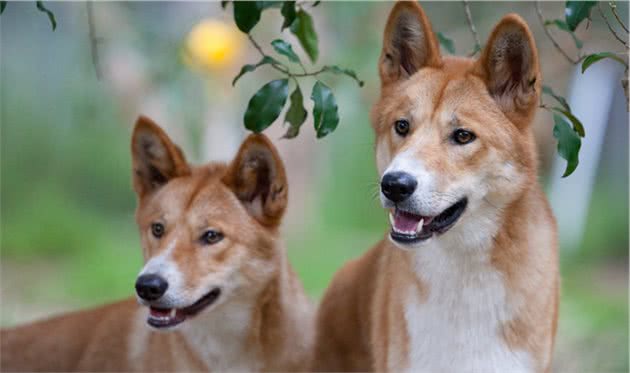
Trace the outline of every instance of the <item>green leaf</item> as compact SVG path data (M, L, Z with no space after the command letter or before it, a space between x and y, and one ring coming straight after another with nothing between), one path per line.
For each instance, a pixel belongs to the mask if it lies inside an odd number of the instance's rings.
M286 133L283 137L289 139L296 137L299 133L299 130L301 126L305 121L307 117L307 112L303 106L303 96L301 91L299 85L297 85L290 97L290 105L285 117L284 122L291 124Z
M312 89L311 98L314 102L313 113L315 131L316 129L317 138L322 138L335 130L339 122L338 108L335 97L329 87L318 80Z
M250 100L244 116L245 127L250 130L257 133L261 132L276 120L284 107L288 93L288 79L277 79L266 84L258 90Z
M6 7L7 3L7 1L0 1L0 13L1 15L4 11Z
M551 109L562 114L571 122L573 126L573 130L581 137L585 137L585 130L580 120L576 117L569 111L555 107Z
M321 2L322 1L315 1L312 6L313 7L314 7L318 6Z
M240 71L235 77L232 82L233 87L239 79L246 73L251 72L255 70L259 67L266 64L271 64L278 63L276 60L268 56L265 56L261 61L256 64L248 64L243 66Z
M281 27L282 32L285 28L290 27L296 18L295 1L284 1L284 2L281 9L281 13L284 18L284 19L283 23Z
M564 31L565 31L570 34L577 48L580 49L584 46L583 45L582 41L580 41L567 24L567 23L561 20L556 19L554 20L549 20L545 21L545 25L547 26L551 25L555 26Z
M454 43L450 38L446 37L443 33L439 32L437 32L437 37L441 46L449 53L451 54L455 54L455 48Z
M313 25L312 17L308 13L303 10L299 10L296 15L296 17L290 28L291 32L297 37L302 47L306 52L312 62L316 62L318 55L318 37Z
M300 60L296 53L293 50L291 45L283 40L277 39L273 41L272 40L271 44L276 52L287 57L291 61L296 63L300 63Z
M45 7L42 1L36 1L36 6L39 11L46 13L50 21L52 28L53 32L55 30L57 25L56 21L55 16L52 11L51 11Z
M565 110L570 112L571 110L568 103L567 102L563 97L558 95L553 91L551 87L544 85L543 84L542 91L542 92L553 97L556 101L562 105Z
M585 19L589 18L591 9L596 3L595 1L566 1L565 6L565 17L566 23L570 31L575 31L579 24Z
M562 177L566 177L573 173L577 167L579 162L578 156L581 145L581 140L579 136L564 119L561 115L554 114L554 122L553 135L558 141L557 149L560 156L566 160L567 160L567 165L564 173Z
M594 63L598 61L606 58L610 58L615 60L621 63L622 65L627 66L624 60L617 55L611 52L603 52L589 55L583 60L582 65L582 74Z
M361 88L364 84L364 82L358 78L356 74L353 70L342 68L339 67L334 65L329 65L331 66L325 66L323 67L323 71L338 74L346 75L354 79L358 84Z
M259 22L261 14L261 10L257 2L253 1L236 1L233 3L234 15L234 19L237 26L241 31L245 33L249 33L254 26Z

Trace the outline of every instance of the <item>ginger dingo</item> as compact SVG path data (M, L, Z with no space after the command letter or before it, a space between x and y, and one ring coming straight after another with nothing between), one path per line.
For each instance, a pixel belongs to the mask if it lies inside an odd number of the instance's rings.
M528 26L517 14L506 15L495 27L478 59L440 56L439 45L424 12L416 2L399 2L394 6L387 21L379 67L382 94L371 111L375 137L376 161L381 183L381 203L390 213L391 229L386 238L357 260L350 262L337 273L323 299L317 315L317 335L313 366L314 370L449 372L542 372L550 370L557 321L559 282L555 220L537 179L537 154L531 126L540 96L541 78L536 47Z
M271 142L264 135L251 135L244 141L231 165L211 163L202 167L190 167L179 149L157 125L147 118L139 117L132 136L133 182L138 199L136 218L140 233L145 263L136 281L137 301L132 299L91 310L78 312L3 331L1 335L1 369L5 371L75 371L272 370L292 371L304 369L309 360L313 337L310 304L289 264L277 232L287 203L288 187L283 164Z

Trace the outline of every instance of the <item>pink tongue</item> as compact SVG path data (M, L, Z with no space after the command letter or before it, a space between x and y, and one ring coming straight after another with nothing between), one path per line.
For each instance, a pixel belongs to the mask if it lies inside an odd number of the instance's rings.
M396 211L394 218L394 223L396 230L401 231L416 231L417 226L422 218L421 216L414 215L399 211Z

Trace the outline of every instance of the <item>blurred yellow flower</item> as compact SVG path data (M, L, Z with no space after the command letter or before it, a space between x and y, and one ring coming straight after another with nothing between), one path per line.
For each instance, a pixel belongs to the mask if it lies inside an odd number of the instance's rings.
M223 21L211 19L206 19L195 25L186 38L184 58L185 62L195 67L208 70L219 69L228 66L234 62L242 52L242 48L244 41L242 33L234 26Z

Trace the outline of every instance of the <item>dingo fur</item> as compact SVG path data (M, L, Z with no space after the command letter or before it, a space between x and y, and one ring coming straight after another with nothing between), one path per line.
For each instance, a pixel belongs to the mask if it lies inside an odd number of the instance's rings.
M556 223L537 179L537 154L531 126L540 97L541 77L535 43L527 24L516 14L508 14L495 26L478 59L442 56L427 16L416 2L399 2L394 6L387 21L379 67L382 93L372 110L377 170L381 178L381 203L390 212L391 230L385 238L360 258L349 263L336 274L318 310L313 370L325 371L504 372L544 372L550 370L557 321L559 284Z
M91 310L78 312L2 331L1 370L6 371L123 371L226 370L237 371L270 370L293 371L305 369L312 346L313 334L310 304L289 264L278 234L278 228L287 203L288 187L284 167L275 148L264 135L251 135L245 140L231 164L210 163L202 167L190 167L180 150L156 124L144 117L139 117L132 136L133 182L138 199L136 218L140 233L145 263L136 283L138 301L132 299ZM154 329L169 329L160 333Z

